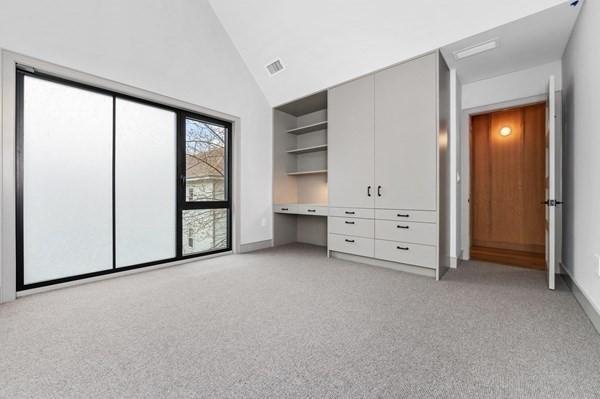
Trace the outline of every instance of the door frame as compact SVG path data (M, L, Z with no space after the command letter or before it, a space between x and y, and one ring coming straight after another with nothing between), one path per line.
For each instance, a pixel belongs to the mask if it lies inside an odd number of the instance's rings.
M471 232L470 219L471 211L469 202L471 193L471 117L475 115L500 111L506 109L522 107L528 105L545 102L547 101L546 93L534 96L521 98L504 102L485 105L462 110L461 114L460 143L460 172L461 188L460 199L460 232L461 238L460 259L465 260L470 260L471 236ZM562 137L562 122L561 91L556 91L557 137ZM562 239L560 232L557 236L557 241Z
M218 255L240 252L240 209L241 167L240 162L241 140L241 119L235 116L131 86L9 51L2 49L0 67L2 95L1 109L2 163L2 203L1 208L2 214L0 282L0 303L7 302L16 299L17 273L16 194L16 103L17 65L24 65L51 75L55 75L72 81L120 93L124 95L203 115L231 123L232 146L232 215L231 238L232 250ZM182 259L143 268L127 270L121 272L102 275L82 280L76 280L19 292L18 296L25 295L117 276L206 259L209 255L205 257Z

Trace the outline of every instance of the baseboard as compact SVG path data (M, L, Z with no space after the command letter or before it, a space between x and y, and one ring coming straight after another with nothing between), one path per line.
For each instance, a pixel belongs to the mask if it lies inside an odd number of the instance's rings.
M336 258L373 266L386 268L389 269L416 274L424 276L436 278L436 270L423 267L415 266L382 260L354 255L334 251L330 251L330 256Z
M458 258L454 257L450 257L450 268L455 269L458 267Z
M269 239L270 240L267 240L255 242L244 244L240 244L239 253L247 253L256 251L272 247L273 245L273 240Z
M588 299L587 295L583 292L581 290L576 283L572 278L570 272L567 268L563 266L562 268L564 272L561 276L588 317L592 323L599 334L600 334L600 310L596 308L592 302Z

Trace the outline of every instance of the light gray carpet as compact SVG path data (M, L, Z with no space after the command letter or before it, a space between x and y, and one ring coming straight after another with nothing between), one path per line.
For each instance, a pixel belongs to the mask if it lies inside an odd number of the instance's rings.
M443 281L326 258L323 249L295 245L243 255L231 256L31 296L0 306L0 398L169 398L216 397L239 398L360 398L364 397L449 398L600 398L600 337L563 284L555 293L546 290L543 272L473 262L448 273Z

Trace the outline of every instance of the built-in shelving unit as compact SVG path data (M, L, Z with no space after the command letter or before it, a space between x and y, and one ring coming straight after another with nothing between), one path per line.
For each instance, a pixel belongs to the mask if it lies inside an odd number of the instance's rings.
M321 144L323 145L319 145L301 148L289 150L288 149L287 153L294 154L303 154L315 152L326 151L328 146L327 144Z
M326 212L328 200L327 179L327 156L328 152L327 133L328 122L327 113L327 92L322 92L276 107L273 111L274 132L273 151L274 156L273 165L273 204L285 204L274 209L274 244L279 245L295 241L327 246L327 227ZM312 208L306 204L322 204Z
M320 122L314 123L307 125L288 130L287 133L298 135L306 134L309 133L326 129L327 127L327 121L322 121Z

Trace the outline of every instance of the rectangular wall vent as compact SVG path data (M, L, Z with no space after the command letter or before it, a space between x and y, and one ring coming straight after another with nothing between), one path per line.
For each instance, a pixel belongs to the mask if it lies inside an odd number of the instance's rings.
M274 75L280 72L284 69L284 67L280 59L278 59L273 62L267 65L266 68L270 74L270 75Z

